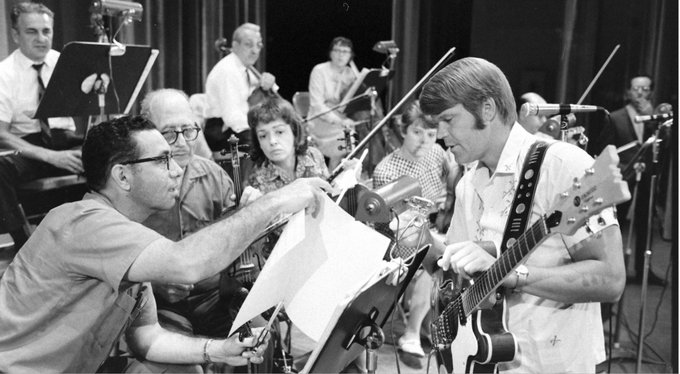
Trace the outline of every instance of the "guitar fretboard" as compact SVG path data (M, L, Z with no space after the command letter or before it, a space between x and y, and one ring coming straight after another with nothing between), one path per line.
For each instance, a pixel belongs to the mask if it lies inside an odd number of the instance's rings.
M474 283L448 304L434 323L433 336L434 345L449 344L453 339L453 335L448 326L455 326L459 323L464 324L466 319L498 286L511 271L548 236L549 232L545 217L542 217L536 222L502 253L498 260L480 276L475 279ZM557 212L551 215L550 220L554 219Z

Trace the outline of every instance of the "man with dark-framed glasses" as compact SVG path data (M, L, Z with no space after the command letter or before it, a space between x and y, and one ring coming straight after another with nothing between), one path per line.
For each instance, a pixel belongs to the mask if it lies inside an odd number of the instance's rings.
M134 356L127 368L155 372L200 372L199 364L217 362L239 365L261 362L266 344L255 348L255 338L239 339L238 334L226 339L202 338L175 333L161 327L158 323L155 298L149 285L153 283L194 284L217 273L231 264L252 241L265 230L272 217L306 208L315 215L328 184L320 179L301 179L279 190L261 197L229 217L175 242L140 224L153 213L172 209L180 195L180 184L185 171L177 164L185 155L174 152L164 137L147 118L123 117L94 126L89 132L82 149L84 171L90 191L81 201L64 204L50 211L8 268L0 282L0 372L95 372L106 359L120 336L125 333L127 344ZM182 134L176 142L184 141Z

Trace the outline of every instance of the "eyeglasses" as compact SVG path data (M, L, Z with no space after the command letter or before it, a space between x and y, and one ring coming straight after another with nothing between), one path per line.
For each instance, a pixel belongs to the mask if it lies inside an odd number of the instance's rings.
M180 130L171 130L163 131L162 134L168 143L168 144L172 145L177 141L179 134L182 134L186 141L192 141L196 139L201 128L194 124L194 125L190 127L186 127Z
M343 49L333 48L332 51L333 52L340 54L350 54L352 51L349 49Z
M635 86L631 87L631 90L635 91L650 92L651 90L652 89L648 86Z
M172 153L168 153L163 155L154 157L138 159L134 160L125 161L120 163L122 165L134 164L141 163L150 162L163 161L168 171L170 170L170 161L173 157Z

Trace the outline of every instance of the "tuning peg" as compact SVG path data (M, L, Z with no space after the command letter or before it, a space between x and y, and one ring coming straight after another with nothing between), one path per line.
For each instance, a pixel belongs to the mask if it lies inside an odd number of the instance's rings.
M576 218L574 217L570 217L567 219L567 223L572 224L576 222Z
M594 168L589 168L585 170L585 174L588 175L593 175L595 172Z
M585 226L584 225L586 231L589 235L593 234L593 231L587 223Z
M580 210L582 212L588 212L590 210L588 205L585 205L581 207Z
M578 178L574 178L573 187L575 189L580 189L582 185L581 182L579 182Z
M561 198L565 198L569 197L570 194L569 193L565 191L566 192L562 192L560 195Z
M597 198L594 200L594 204L597 205L602 205L604 202L603 198Z

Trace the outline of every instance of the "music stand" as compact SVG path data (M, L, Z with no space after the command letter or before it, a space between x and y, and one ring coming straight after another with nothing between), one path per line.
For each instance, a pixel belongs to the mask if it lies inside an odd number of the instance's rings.
M309 358L302 372L307 373L338 373L360 354L362 350L368 350L370 345L374 343L370 341L373 333L377 331L381 336L383 331L379 328L384 326L392 312L395 300L399 299L403 293L428 252L430 245L426 245L415 254L403 281L396 286L388 285L386 279L389 273L380 278L372 285L357 295L350 301L341 314L332 327L326 330L331 332L324 334Z
M387 86L387 82L391 79L394 74L394 70L380 69L363 69L350 90L354 89L355 94L353 98L357 96L360 92L362 93L370 87L374 88L378 95L382 94ZM346 116L350 117L355 113L359 111L369 111L372 109L371 104L371 100L356 100L348 103L344 110ZM343 100L344 102L348 100Z
M148 46L126 45L128 46L104 43L82 42L71 42L64 47L34 118L66 117L117 114L128 114L158 54L158 50ZM108 80L108 90L105 84L100 84L100 90L91 87L96 78L101 81ZM92 77L88 88L88 77Z

